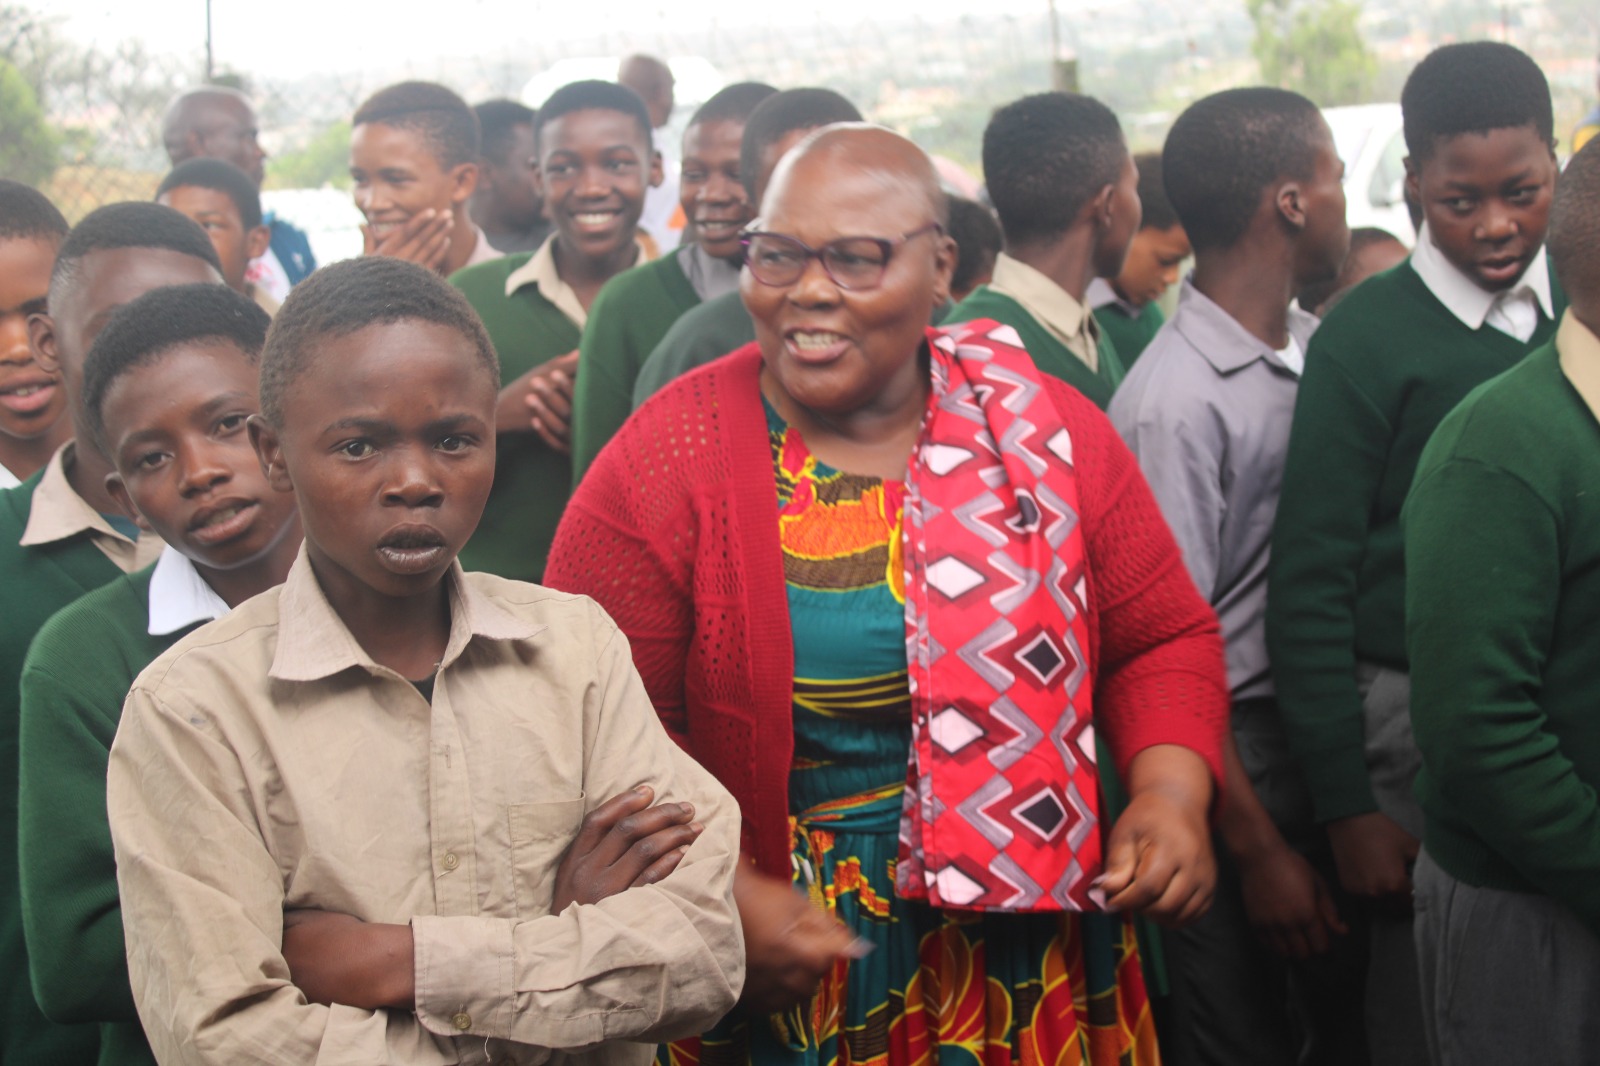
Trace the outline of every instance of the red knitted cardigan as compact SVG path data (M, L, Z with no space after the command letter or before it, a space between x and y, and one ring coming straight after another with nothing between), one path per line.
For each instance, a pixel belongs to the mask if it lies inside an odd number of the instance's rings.
M754 343L677 380L638 410L601 453L573 495L555 537L544 579L550 587L592 596L613 618L631 642L634 660L667 731L738 799L742 813L742 848L769 875L790 876L787 787L794 746L792 711L793 655L768 428L759 390L760 352ZM1095 719L1121 773L1137 752L1155 744L1180 744L1203 755L1220 786L1222 738L1230 709L1218 620L1196 590L1136 462L1101 411L1070 386L1046 376L1048 392L1073 436L1090 578L1090 664L1095 676Z

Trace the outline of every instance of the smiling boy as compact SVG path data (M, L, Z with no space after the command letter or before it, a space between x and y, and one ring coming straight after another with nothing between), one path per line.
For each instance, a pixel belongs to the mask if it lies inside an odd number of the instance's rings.
M248 279L249 264L266 252L272 232L263 222L259 193L250 178L234 166L221 160L198 158L177 165L157 187L156 201L188 217L203 229L217 251L225 281L231 289L249 298L270 315L276 312L280 302Z
M181 641L139 675L112 750L107 794L135 1003L162 1063L391 1062L448 1063L577 1061L644 1063L652 1041L707 1026L731 1007L742 980L743 952L730 894L740 823L731 799L662 730L618 630L590 600L460 569L455 555L476 526L493 482L497 364L489 339L462 296L427 271L386 258L363 258L329 266L294 291L277 319L262 359L262 415L249 428L270 485L296 495L306 542L285 583ZM642 781L655 795L692 805L698 833L671 871L606 898L565 892L558 865L599 799L632 789Z
M682 209L694 236L663 257L618 275L599 293L584 329L572 413L572 479L575 485L599 451L631 413L633 387L643 363L673 323L685 312L704 301L737 291L742 254L739 237L756 210L740 177L741 138L753 109L778 91L762 83L746 82L724 87L697 110L683 134L683 161L679 186Z
M1124 368L1130 368L1164 323L1165 317L1158 302L1177 280L1180 267L1191 254L1190 242L1165 192L1161 153L1145 153L1134 157L1138 172L1138 190L1142 211L1140 228L1131 241L1121 271L1113 278L1095 278L1085 295L1097 323L1111 341Z
M47 1016L60 1023L98 1024L104 1066L154 1063L131 1001L105 794L106 765L126 694L138 672L184 635L283 580L300 544L293 496L270 488L250 447L245 422L259 411L256 363L270 322L265 312L243 296L213 284L158 288L117 310L89 352L84 368L84 401L99 444L117 467L108 487L127 511L168 544L155 566L113 580L57 613L36 637L22 671L19 812L19 853L24 919L33 987Z
M477 185L480 132L477 117L461 97L444 86L427 82L403 82L377 91L358 108L352 120L349 166L355 204L364 217L364 254L390 256L414 262L446 275L463 268L500 257L469 216L469 202Z
M29 346L28 317L45 310L50 276L58 247L69 230L65 219L49 200L30 186L0 179L0 489L12 487L44 466L57 448L71 436L71 421L64 417L67 397L56 376L39 366Z
M538 176L553 234L537 252L511 256L451 276L482 319L500 359L502 386L497 411L498 457L495 484L477 534L461 553L466 568L537 582L571 487L570 416L580 340L592 305L608 280L642 261L637 228L646 188L660 182L659 164L652 152L648 111L635 92L614 83L584 80L560 88L540 107L534 126Z

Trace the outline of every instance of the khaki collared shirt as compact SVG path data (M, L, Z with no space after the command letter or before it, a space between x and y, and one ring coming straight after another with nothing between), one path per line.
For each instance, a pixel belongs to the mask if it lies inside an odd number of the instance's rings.
M587 310L579 300L574 289L559 276L553 250L557 235L553 233L524 264L508 276L505 285L505 294L508 298L525 285L534 285L543 297L565 314L581 329L586 324ZM633 266L650 261L654 257L636 237L637 254Z
M430 702L407 680L370 659L328 604L302 550L286 582L183 639L142 673L131 691L110 760L108 797L134 998L157 1058L165 1064L649 1062L654 1041L705 1030L732 1006L743 979L743 944L731 896L740 818L732 797L666 737L618 630L592 600L454 568L450 576L451 630ZM653 787L657 802L688 800L706 827L673 874L656 884L550 915L554 871L588 810L641 782ZM372 922L411 923L415 946L416 1013L308 1005L290 982L280 947L285 909L335 910Z
M1555 339L1560 367L1565 375L1596 417L1600 420L1600 338L1583 324L1569 309L1564 314Z
M83 534L124 573L131 573L154 563L166 545L154 533L148 533L134 540L119 532L74 490L67 476L67 464L73 461L75 442L67 441L53 455L33 493L29 521L18 544L28 547L52 543Z
M1049 332L1092 370L1098 373L1099 332L1090 309L1073 297L1042 272L1002 252L997 258L989 288L1015 300Z

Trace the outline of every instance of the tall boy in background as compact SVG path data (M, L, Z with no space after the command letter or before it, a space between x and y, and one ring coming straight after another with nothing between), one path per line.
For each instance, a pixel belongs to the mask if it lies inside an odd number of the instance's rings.
M1142 212L1140 227L1131 242L1121 271L1114 278L1095 278L1087 292L1087 301L1093 309L1096 322L1112 342L1124 367L1129 369L1166 320L1158 302L1178 279L1179 268L1191 253L1190 242L1165 192L1161 153L1145 153L1134 157L1139 175L1138 189Z
M58 375L48 372L37 361L29 344L28 317L46 309L50 277L57 250L69 227L59 211L41 193L21 183L0 179L0 490L13 487L46 465L53 453L71 436L71 422L66 416L66 396Z

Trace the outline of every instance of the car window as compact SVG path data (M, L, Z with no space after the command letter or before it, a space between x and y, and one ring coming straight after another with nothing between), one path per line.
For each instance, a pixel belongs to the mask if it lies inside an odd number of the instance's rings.
M1396 131L1391 134L1374 171L1368 189L1368 201L1375 206L1388 206L1403 202L1404 161L1406 153L1403 131Z

